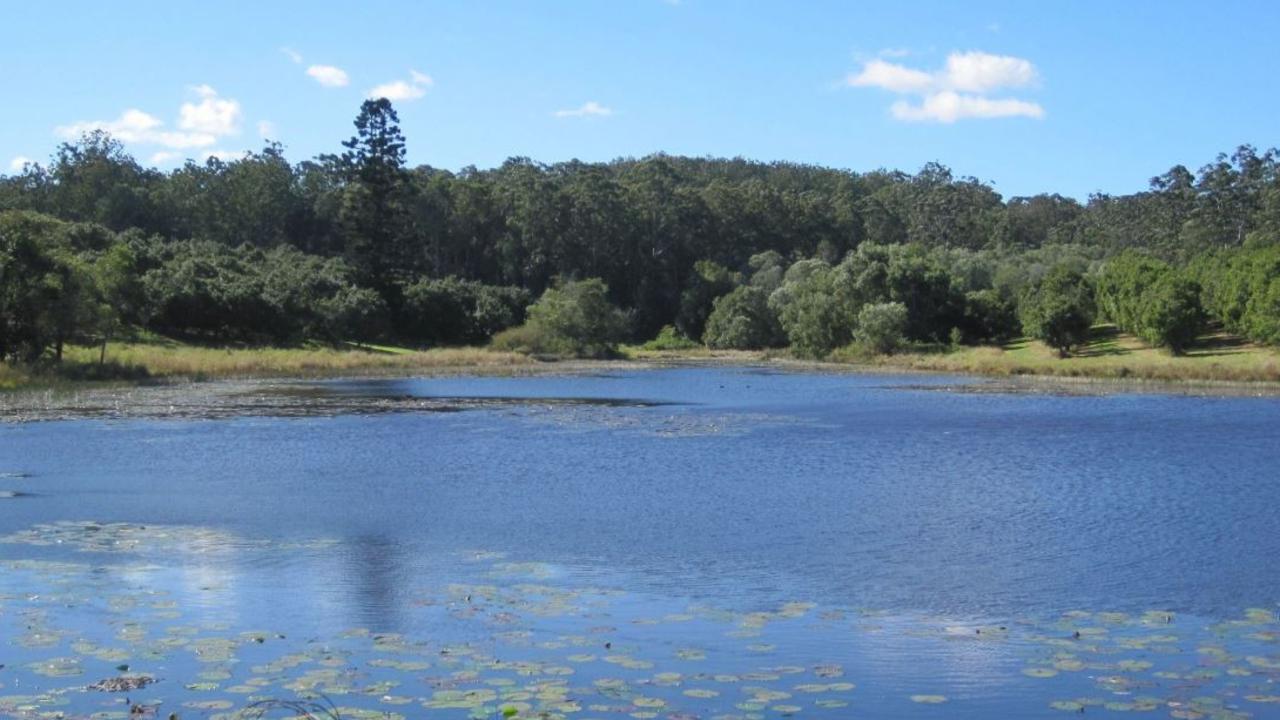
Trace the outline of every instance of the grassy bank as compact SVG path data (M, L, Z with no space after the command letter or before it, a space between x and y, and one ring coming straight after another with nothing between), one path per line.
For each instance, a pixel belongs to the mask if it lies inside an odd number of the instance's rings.
M1186 355L1174 356L1165 350L1149 347L1136 338L1117 332L1110 325L1094 328L1093 340L1065 359L1041 342L1020 339L1000 347L965 347L946 352L928 353L906 353L868 358L838 351L831 359L840 362L915 370L1000 376L1034 375L1038 376L1174 382L1184 381L1243 382L1280 382L1280 353L1276 349L1249 344L1235 337L1219 334L1205 336Z
M433 349L422 351L386 346L271 348L222 348L199 346L162 340L142 343L113 343L108 346L105 364L99 365L99 347L67 347L62 365L33 369L0 365L0 389L69 385L86 381L197 380L228 378L284 377L316 377L348 374L436 372L451 370L495 370L528 366L537 362L523 355L472 348Z
M317 377L366 374L402 374L456 372L530 372L540 362L525 355L482 348L450 348L421 351L389 346L270 348L221 348L190 345L160 338L147 342L110 344L104 365L99 364L99 347L68 347L61 366L34 370L0 364L0 390L39 387L78 386L87 381L122 382L278 377ZM1280 383L1280 350L1254 345L1224 334L1207 335L1186 355L1174 356L1106 326L1095 328L1092 341L1065 359L1040 342L1021 339L1002 346L964 347L950 350L869 356L842 349L814 367L835 365L892 371L903 370L999 376L1033 376L1163 382L1255 382ZM753 351L721 351L698 347L659 351L638 346L623 346L621 356L628 360L644 362L703 362L725 364L774 362L795 365L787 350Z
M886 355L865 355L851 348L837 351L816 367L826 364L893 371L901 370L996 376L1032 376L1163 382L1280 382L1280 350L1254 345L1225 334L1204 335L1195 347L1180 357L1147 345L1132 336L1117 332L1112 326L1095 327L1092 340L1065 359L1041 342L1022 339L1000 346L965 347L933 351L909 351ZM624 348L626 356L634 360L663 361L769 362L791 358L785 350L757 351L712 351L704 348L671 351L649 350L637 346Z

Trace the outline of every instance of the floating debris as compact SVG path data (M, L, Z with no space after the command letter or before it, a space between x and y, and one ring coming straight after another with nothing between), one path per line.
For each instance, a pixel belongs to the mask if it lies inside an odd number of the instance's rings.
M87 686L87 689L103 692L126 692L144 688L158 681L150 675L123 675L98 681Z

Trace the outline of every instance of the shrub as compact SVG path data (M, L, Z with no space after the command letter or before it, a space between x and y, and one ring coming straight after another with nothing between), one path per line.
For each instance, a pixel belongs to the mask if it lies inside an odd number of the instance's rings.
M524 320L529 298L527 291L516 287L493 286L452 277L421 280L405 287L401 329L408 340L436 345L480 344L488 341L496 332L518 324Z
M985 289L966 293L964 301L964 321L961 328L962 342L1002 341L1015 337L1021 329L1015 304L996 289Z
M1065 357L1071 348L1087 340L1094 316L1093 295L1087 279L1078 271L1066 265L1059 265L1052 270L1037 284L1025 290L1018 308L1025 334L1042 341L1059 351L1060 356Z
M708 347L715 349L758 349L778 345L781 338L781 329L776 318L769 307L767 294L763 289L751 286L742 286L716 300L705 330L703 340Z
M701 339L708 318L713 308L715 299L731 291L741 281L738 276L717 263L707 260L702 260L695 263L693 275L681 296L679 309L675 319L675 328L687 338L696 340Z
M1199 285L1172 272L1167 272L1142 293L1138 319L1139 334L1152 345L1168 347L1174 354L1180 354L1196 340L1203 325L1203 312L1199 301L1200 289Z
M904 304L896 302L869 304L863 307L858 314L855 335L857 342L867 348L881 354L891 353L901 345L904 340L908 322L908 311Z
M528 319L524 325L499 333L493 340L494 348L529 353L539 353L581 357L608 357L616 354L616 345L627 333L628 317L609 301L607 285L598 279L560 283L545 291L542 297L528 309Z
M776 314L790 344L797 354L810 357L822 357L851 340L856 322L855 308L848 293L837 286L838 275L822 261L806 261L794 265L788 270L786 282L769 297L769 304Z
M647 351L674 351L696 349L702 346L681 334L674 326L668 325L663 327L655 338L643 344L640 348Z

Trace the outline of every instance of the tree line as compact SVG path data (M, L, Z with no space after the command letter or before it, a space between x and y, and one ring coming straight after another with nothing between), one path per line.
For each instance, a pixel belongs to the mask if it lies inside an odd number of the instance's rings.
M66 342L101 342L140 329L205 342L281 343L385 340L418 346L485 343L497 334L504 346L538 351L598 354L620 340L646 340L669 325L668 336L714 347L792 347L799 355L820 356L852 342L883 353L903 344L984 343L1029 333L1068 353L1100 318L1178 353L1188 348L1209 322L1259 342L1280 343L1280 175L1276 152L1243 147L1193 172L1180 165L1152 179L1149 190L1125 196L1094 195L1084 202L1052 194L1004 199L987 184L932 163L913 174L883 170L861 173L809 165L659 155L601 163L568 162L548 165L517 157L492 170L409 167L396 112L386 99L365 102L341 151L292 165L276 143L236 160L191 161L169 173L142 166L105 132L94 132L60 147L49 161L0 178L0 356L10 360L56 359Z

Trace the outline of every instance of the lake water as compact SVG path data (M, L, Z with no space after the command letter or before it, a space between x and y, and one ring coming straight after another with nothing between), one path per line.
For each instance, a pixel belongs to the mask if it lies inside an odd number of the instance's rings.
M1182 718L1280 718L1280 399L1120 394L1078 396L984 392L982 382L923 376L776 373L754 369L675 368L569 376L384 380L255 386L255 396L290 398L291 417L274 417L267 402L253 416L213 419L87 419L0 426L0 717L127 715L130 702L163 716L227 716L258 701L323 695L349 717L715 718L1026 718L1141 711ZM131 693L99 693L84 686L122 673L159 679Z

